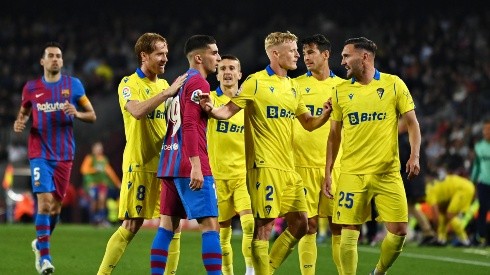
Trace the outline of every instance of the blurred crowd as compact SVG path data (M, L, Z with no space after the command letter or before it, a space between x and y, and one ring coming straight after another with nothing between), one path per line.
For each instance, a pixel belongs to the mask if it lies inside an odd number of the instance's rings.
M42 72L39 63L42 45L49 40L59 40L64 46L64 71L81 79L96 109L98 121L89 131L99 133L96 138L85 132L83 138L77 137L78 154L75 166L90 149L90 144L98 138L110 142L106 152L117 173L123 148L122 120L118 117L117 86L122 76L132 73L138 65L133 53L134 42L141 33L150 31L159 32L168 39L170 53L165 78L170 81L187 68L182 51L184 41L192 34L205 33L216 37L221 53L236 54L242 61L244 75L263 68L268 64L263 48L263 39L268 32L289 30L299 36L322 32L332 41L331 67L338 76L345 76L345 70L340 65L340 53L344 39L364 35L378 44L377 67L380 71L399 75L406 83L416 101L416 110L422 130L423 146L428 158L428 170L436 171L444 166L445 161L456 156L461 159L460 175L468 175L471 167L473 145L481 136L481 119L490 111L490 12L486 10L463 11L456 9L432 11L408 10L401 3L397 8L373 10L365 13L358 8L333 10L297 8L303 15L293 17L295 10L271 12L272 5L257 10L239 0L226 12L211 6L179 16L164 10L164 6L142 12L129 11L122 5L116 8L110 5L99 7L89 15L75 16L76 6L64 11L74 16L65 16L61 25L50 12L26 11L1 15L0 50L0 158L0 163L7 162L10 154L22 152L18 147L26 144L26 140L13 135L11 128L20 104L22 87L27 80L40 76ZM73 172L72 180L76 186L82 186L82 176ZM305 66L299 60L297 69L290 76L304 74ZM210 76L211 86L217 83Z

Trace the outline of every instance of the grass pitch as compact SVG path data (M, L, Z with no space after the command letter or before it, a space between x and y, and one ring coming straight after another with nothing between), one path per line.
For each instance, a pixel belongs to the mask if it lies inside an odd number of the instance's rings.
M447 247L443 248L429 247L418 247L414 244L405 244L404 250L388 274L407 275L417 274L444 275L458 274L485 275L490 274L490 249L462 248ZM52 237L51 252L55 269L55 274L83 275L96 274L99 265L105 250L106 242L117 228L96 228L86 225L72 225L60 224L56 229ZM34 266L34 256L29 245L35 236L34 225L9 225L1 224L0 229L0 274L36 274ZM132 241L113 273L114 275L125 274L149 274L149 253L152 241L156 230L152 228L143 228ZM181 238L181 253L178 274L205 274L201 259L201 240L199 232L184 231ZM359 245L359 255L358 274L368 274L374 267L377 261L379 253L379 247ZM317 274L337 274L331 258L331 247L329 241L318 246ZM286 260L275 274L300 274L297 252L297 248ZM235 274L245 274L244 260L241 256L241 236L233 236Z

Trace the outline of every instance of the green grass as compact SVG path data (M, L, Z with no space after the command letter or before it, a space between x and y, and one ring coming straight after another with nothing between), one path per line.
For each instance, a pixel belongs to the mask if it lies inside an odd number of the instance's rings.
M407 244L403 252L390 270L389 274L440 274L447 275L456 274L479 275L490 275L490 248L485 249L441 248L421 248L413 244ZM52 237L51 251L57 274L83 275L96 273L105 249L107 241L116 228L101 229L83 225L69 225L61 224L57 228ZM29 244L35 236L33 225L4 225L0 226L0 274L36 274L34 266L34 257ZM113 274L149 274L149 252L155 229L146 228L141 230L129 246L118 265ZM200 255L200 233L189 231L182 233L181 252L178 274L205 274ZM368 274L376 264L379 253L379 247L359 246L359 255L358 274ZM331 257L330 244L320 244L318 248L317 274L336 274ZM297 250L295 250L277 271L276 274L300 274L298 260ZM241 237L233 236L232 244L234 249L235 274L244 274L244 265L241 255Z

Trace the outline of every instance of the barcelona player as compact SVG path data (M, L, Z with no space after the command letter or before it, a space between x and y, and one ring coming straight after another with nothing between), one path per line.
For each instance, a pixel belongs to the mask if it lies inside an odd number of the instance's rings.
M32 122L28 143L28 154L30 165L33 192L37 198L37 213L35 218L36 238L31 244L35 255L35 268L41 274L50 274L54 272L50 250L50 238L58 220L62 204L69 182L75 150L75 141L73 133L73 121L77 119L84 122L94 123L96 119L96 114L86 94L82 82L77 78L62 74L63 60L62 46L57 42L49 42L44 46L40 62L44 72L43 76L26 83L23 89L21 106L13 127L15 132L22 132L26 127L26 123L32 115Z
M244 139L244 123L243 110L227 121L210 118L208 121L207 136L210 163L215 181L218 199L218 221L220 225L220 240L223 257L222 274L226 275L233 274L233 252L231 244L231 236L232 232L231 223L233 217L238 213L243 234L242 241L242 253L244 257L246 266L246 275L253 274L253 265L251 255L251 242L253 237L254 221L251 209L251 203L246 184L245 150ZM216 90L211 92L210 96L215 106L221 106L227 103L235 94L238 90L238 83L242 76L240 62L236 56L228 55L222 55L217 70L217 78L219 82L219 86Z
M330 132L327 144L327 155L326 174L324 190L328 196L332 197L331 188L331 171L342 139L341 171L336 189L333 222L342 225L340 248L340 261L343 274L356 274L357 264L357 246L361 225L370 213L370 203L374 199L379 215L378 220L384 222L388 232L382 243L380 258L373 274L384 274L400 254L405 240L408 218L408 210L406 197L400 172L400 165L398 149L398 118L401 117L408 129L411 150L410 157L405 167L410 180L420 172L419 162L421 137L419 125L414 111L415 106L407 86L399 77L379 72L374 66L375 55L377 47L375 43L365 37L346 39L342 53L342 64L347 70L347 76L350 80L342 82L337 88L332 99L333 107Z
M326 101L323 105L322 115L316 117L312 116L302 99L302 94L294 80L287 76L287 71L296 69L299 56L297 44L297 36L289 32L272 32L265 39L265 50L270 61L269 65L263 70L249 76L241 86L236 96L232 98L230 102L220 108L214 108L209 98L203 97L201 103L211 116L217 119L228 119L242 109L245 109L245 141L247 176L247 183L251 198L252 209L255 220L255 227L252 245L252 255L253 263L256 274L269 274L278 268L294 248L297 243L307 232L307 212L306 200L302 181L299 175L295 172L293 150L293 125L296 117L305 129L310 130L317 129L329 120L331 109L330 101ZM269 241L275 218L285 216L288 227L274 242L269 255Z
M204 35L194 35L187 40L184 47L184 51L189 63L188 78L175 97L167 101L168 110L167 115L168 126L161 150L157 176L162 179L162 184L160 214L160 224L151 248L151 274L161 274L166 271L166 267L169 244L179 227L181 218L196 219L200 226L202 234L202 258L207 274L221 274L221 267L222 259L219 234L217 199L207 151L206 131L208 116L201 108L199 101L199 93L209 94L211 85L205 80L207 76L216 71L220 58L216 41L212 36Z
M332 254L337 256L339 246L335 244L340 242L340 225L331 224L333 201L323 194L321 189L325 174L326 154L327 139L330 126L328 122L314 132L307 132L297 120L294 126L294 160L296 172L301 176L305 189L308 219L308 233L300 239L298 246L298 250L301 274L315 274L317 254L316 238L318 226L318 215L329 219L330 226L332 233ZM301 39L303 47L303 58L308 71L295 79L303 96L304 101L312 116L318 116L322 114L323 108L320 104L331 97L336 85L344 80L335 75L329 66L329 59L331 51L330 41L321 33ZM339 271L340 265L337 257L333 257Z
M97 274L110 274L116 266L128 245L142 226L144 219L150 219L158 217L158 212L160 185L156 175L160 149L162 145L165 132L165 109L164 102L175 94L186 79L186 75L179 76L170 87L166 80L157 77L165 71L165 66L168 60L168 45L166 39L157 33L145 33L139 37L135 44L134 50L140 65L132 75L123 77L118 88L119 103L124 122L126 145L124 150L122 168L123 174L120 193L119 218L124 222L109 239L103 259ZM174 258L174 269L177 264L180 239L175 239Z

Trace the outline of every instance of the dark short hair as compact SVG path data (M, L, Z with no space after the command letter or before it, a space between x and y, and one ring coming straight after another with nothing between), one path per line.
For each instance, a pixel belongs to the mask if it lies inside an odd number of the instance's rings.
M321 52L326 51L331 51L331 44L330 42L324 35L320 34L314 34L314 35L306 37L300 40L300 42L303 46L305 45L316 44L318 48Z
M193 35L185 42L184 49L184 53L186 56L191 52L195 50L202 49L206 49L208 48L210 44L216 44L216 40L211 36L207 35Z
M376 54L377 48L376 44L372 41L364 37L360 37L356 38L351 38L346 40L343 46L351 44L354 45L354 48L359 49L363 49L368 51L374 54Z
M60 49L62 52L63 50L63 49L61 45L61 43L54 41L49 41L51 42L47 42L44 46L42 50L41 58L42 57L44 57L46 49L52 47L56 47Z

